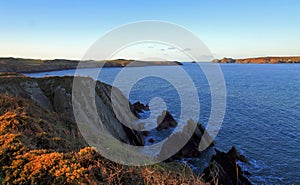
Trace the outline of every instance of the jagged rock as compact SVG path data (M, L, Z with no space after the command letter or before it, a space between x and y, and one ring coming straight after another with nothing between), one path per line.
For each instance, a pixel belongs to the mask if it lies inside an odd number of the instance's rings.
M167 129L176 127L178 124L171 114L167 111L163 111L161 116L158 116L157 121L157 125L159 125L155 128L159 131L164 130L162 129Z
M141 103L139 101L137 102L133 104L132 104L134 108L137 112L149 111L150 109L148 104L145 105Z
M208 142L212 140L211 138L204 138L203 135L205 131L205 128L199 123L197 123L196 127L196 128L194 126L196 123L192 122L194 121L190 119L183 129L183 131L178 133L173 134L163 145L159 155L162 157L167 156L170 150L172 151L180 145L185 145L174 155L169 157L167 161L173 161L179 159L190 157L197 157L201 155L201 151L199 151L199 145L202 138L204 142ZM194 131L192 135L188 134L193 132L190 130L192 129L195 128L195 129ZM215 145L212 141L209 146ZM188 141L187 143L183 143L184 141Z
M151 137L148 141L151 143L154 143L156 141L152 138Z
M245 163L249 163L245 156L241 155L234 146L227 152L227 153L216 150L216 154L211 158L209 166L204 170L204 176L203 176L206 181L214 185L217 181L219 183L217 184L236 185L236 184L243 185L247 185L252 183L243 175L247 175L250 173L248 172L243 172L241 168L237 163L237 161L240 161Z
M150 109L148 104L146 105L143 104L138 101L139 102L134 102L136 103L132 104L130 108L132 113L138 118L140 118L139 112L140 113L141 113L145 111L149 111Z

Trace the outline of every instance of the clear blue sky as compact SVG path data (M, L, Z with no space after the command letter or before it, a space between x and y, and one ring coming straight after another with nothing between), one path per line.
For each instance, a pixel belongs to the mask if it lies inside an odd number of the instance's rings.
M174 23L183 26L195 34L209 47L216 57L243 57L277 55L300 55L300 0L239 0L235 1L215 0L200 0L188 1L162 0L158 1L148 0L93 1L61 0L0 0L0 57L8 56L34 58L67 58L80 59L90 45L105 33L114 28L127 23L145 20L160 20Z

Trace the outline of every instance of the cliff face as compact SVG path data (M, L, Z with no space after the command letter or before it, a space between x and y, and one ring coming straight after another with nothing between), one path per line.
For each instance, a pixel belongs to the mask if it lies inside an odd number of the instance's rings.
M288 63L300 63L300 57L261 57L257 58L253 58L239 59L226 58L220 59L216 59L211 62L218 63L236 63L245 64L249 63L258 64L265 64L263 63L271 64Z
M92 148L88 147L80 133L75 122L71 106L71 99L72 77L56 77L36 79L21 76L17 74L0 74L0 184L203 184L201 178L194 176L191 170L179 164L168 164L164 163L152 166L138 167L134 167L124 166L110 161L104 158ZM106 111L105 123L111 134L124 142L136 145L142 145L143 141L140 134L122 126L116 119L110 105L110 94L111 86L98 82L96 86L96 95L98 100L97 107L98 111ZM88 78L82 78L82 80L88 82L93 80Z
M39 117L43 115L46 122L49 122L48 126L54 130L52 127L60 127L63 129L58 133L57 137L67 138L65 140L71 141L70 137L79 142L78 144L81 148L85 143L77 127L74 116L72 105L72 87L73 77L56 77L35 79L12 74L0 77L0 94L1 96L5 95L14 102L17 98L25 105L26 113L30 114L29 117L35 117L36 113ZM110 98L111 86L97 81L96 90L96 105L99 113L105 111L105 115L98 113L101 119L111 134L118 139L126 143L136 145L143 145L144 142L140 133L131 130L121 124L116 117L113 110L112 110ZM83 77L82 81L92 81L92 79ZM67 150L69 147L60 147L59 150ZM71 150L76 149L72 146L69 146ZM17 106L19 102L15 102ZM120 112L124 109L120 108ZM39 128L39 125L35 126ZM42 128L41 132L44 132Z

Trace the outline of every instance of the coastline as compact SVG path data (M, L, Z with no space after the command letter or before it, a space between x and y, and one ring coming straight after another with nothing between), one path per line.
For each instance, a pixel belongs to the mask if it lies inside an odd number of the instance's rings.
M103 61L88 60L86 61L61 59L47 60L28 59L7 57L8 58L0 58L0 72L8 72L25 73L46 72L63 70L76 69L80 62L80 68L90 68L123 67L128 66L133 67L156 66L182 65L182 63L175 61L142 61L122 59Z
M5 170L6 176L0 176L4 182L41 182L46 178L48 179L53 178L54 182L58 183L71 182L72 178L82 182L90 181L95 183L98 179L92 175L95 172L89 168L96 170L116 170L121 175L120 169L125 169L129 171L125 179L132 178L136 175L140 177L132 182L139 182L158 183L165 182L168 184L174 182L181 184L182 183L203 184L208 183L216 184L215 179L220 183L225 184L251 184L246 177L241 167L235 166L236 160L245 160L234 147L227 153L217 151L205 169L206 175L197 177L188 166L176 161L187 157L199 157L198 145L192 143L198 143L204 132L204 128L200 123L198 129L187 145L182 150L167 161L162 162L156 165L143 167L136 169L132 167L125 167L117 164L117 168L110 169L110 166L116 166L113 162L105 159L89 147L78 130L73 114L72 103L70 94L72 93L70 85L73 81L73 77L64 77L32 78L23 76L17 73L2 73L0 76L0 98L1 102L0 113L0 120L4 122L0 130L0 141L9 140L0 146L6 152L0 155L0 164L10 170ZM96 93L102 103L96 104L100 111L103 109L108 110L106 115L102 117L114 136L123 142L134 145L144 145L145 141L141 133L123 126L117 119L112 109L109 95L112 86L97 81L97 86ZM66 174L61 174L56 177L52 173L58 174L61 170L66 170L62 167L64 166L43 162L53 157L57 161L67 166L72 163L72 159L76 158L75 164L79 168L75 168L76 173L76 177L70 176ZM33 165L36 160L48 169L56 169L55 171L38 169L27 169L27 166ZM141 178L140 172L148 177L154 175L145 172L145 170L156 171L154 181ZM16 163L17 159L26 159L27 155L32 159L25 163L20 163L17 167L10 165ZM37 173L41 178L32 179L25 174ZM87 77L82 77L83 84L91 82L93 80ZM9 150L16 141L18 144L16 150ZM105 166L92 166L100 161ZM18 174L13 178L9 178L11 173ZM236 168L238 168L238 177L236 182ZM4 160L8 156L12 156L11 160ZM168 118L167 125L173 120ZM139 107L142 105L132 104L129 102L131 106L136 105ZM25 175L18 169L23 169ZM75 173L71 170L66 173ZM222 173L214 173L217 171L222 171ZM121 106L120 111L125 111ZM82 114L89 114L83 111ZM171 147L166 144L166 148ZM122 156L122 151L118 151ZM105 179L106 174L102 174ZM163 129L169 129L169 126Z
M229 58L215 59L210 62L215 63L222 63L226 64L230 63L239 64L300 64L300 57L298 56L288 57L290 56L282 57L274 57L270 56L268 57L261 57L251 58L237 59Z

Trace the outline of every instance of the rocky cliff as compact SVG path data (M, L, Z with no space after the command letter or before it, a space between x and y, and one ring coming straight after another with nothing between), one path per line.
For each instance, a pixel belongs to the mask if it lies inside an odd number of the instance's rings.
M216 178L221 182L231 179L236 166L223 164L223 160L227 160L226 156L212 158L212 164L220 164L216 166L210 165L206 172L205 179L195 176L190 168L176 162L161 163L151 166L131 167L112 162L104 158L93 148L88 146L76 124L72 107L72 84L74 77L62 77L30 78L14 73L0 73L0 184L124 184L205 184L205 182L214 183ZM130 129L119 122L111 106L111 86L97 81L95 88L96 104L99 116L110 133L116 138L123 142L133 145L144 145L143 137L141 133ZM198 156L194 149L198 147L199 139L205 128L198 127L188 144L178 153L177 157ZM132 105L127 101L131 109L142 108L148 110L149 107L136 104ZM85 77L78 77L84 83L92 83L92 79ZM119 104L119 113L126 110L121 107L125 104ZM239 184L246 182L245 178L239 173L238 178L244 178ZM211 173L216 170L222 170L223 174ZM239 158L228 157L236 162Z
M54 121L59 123L60 122L68 124L73 127L71 136L72 134L75 138L80 136L78 129L77 129L72 106L72 96L71 96L73 77L56 77L35 79L12 74L0 77L0 94L5 94L11 97L23 98L27 101L34 103L35 108L41 111L50 112L57 115L61 119ZM144 142L140 133L132 131L119 122L115 115L111 105L111 86L97 81L95 99L99 100L96 103L100 118L113 136L118 139L126 143L136 145L143 145ZM88 82L93 80L89 78L82 77L82 81ZM99 114L105 110L105 115ZM70 135L70 133L65 133L66 137ZM122 107L120 107L120 111L123 111ZM46 113L41 115L47 115Z
M126 166L112 162L104 158L93 148L89 147L81 135L75 122L71 106L71 90L73 77L56 77L36 79L26 77L13 73L0 73L0 184L122 184L203 184L202 179L195 176L190 169L178 163L163 163L151 166L134 167ZM112 87L101 82L97 82L96 87L96 95L98 100L97 111L105 111L105 117L100 117L105 120L105 124L112 135L123 142L134 145L143 145L144 143L140 133L132 130L120 124L113 112L110 105L110 92ZM88 78L80 78L87 83L93 79Z
M216 59L211 62L218 63L234 63L245 64L249 63L258 64L265 64L263 63L271 64L288 63L300 63L300 57L259 57L257 58L236 59L230 58Z

